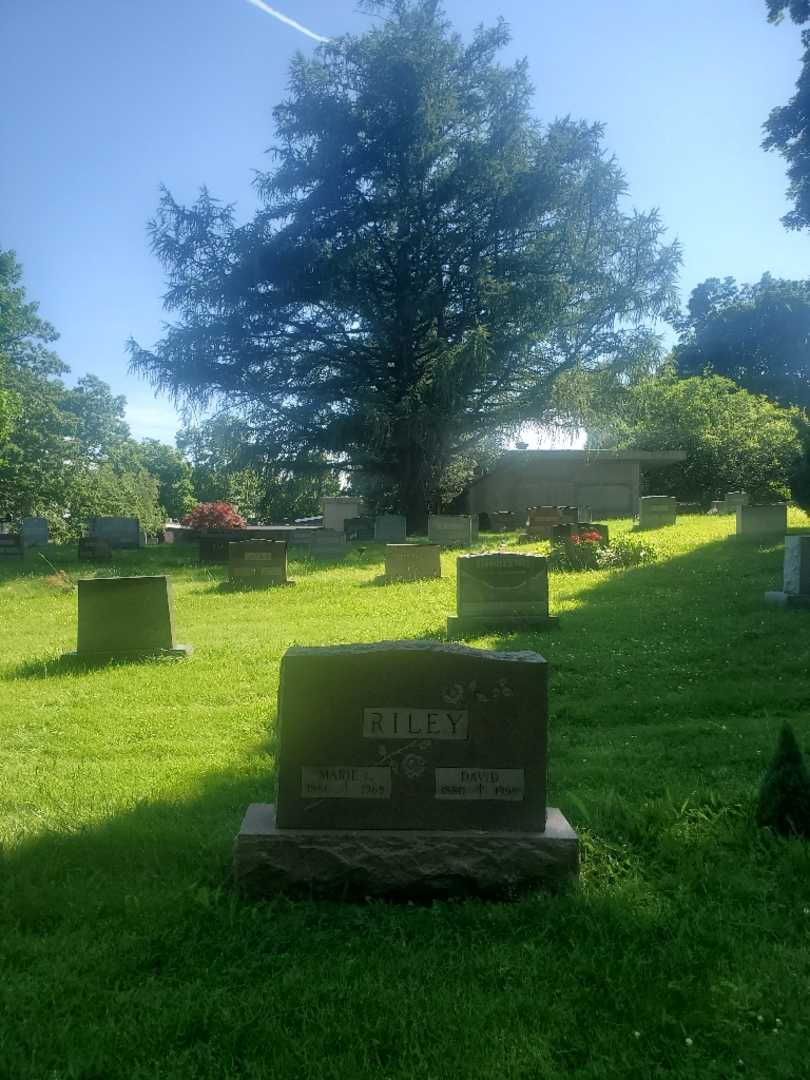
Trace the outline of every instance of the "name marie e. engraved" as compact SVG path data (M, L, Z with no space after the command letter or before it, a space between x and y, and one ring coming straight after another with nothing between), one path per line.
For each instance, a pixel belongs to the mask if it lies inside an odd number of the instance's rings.
M329 798L379 799L389 799L391 795L391 767L341 766L301 766L302 797Z
M363 738L406 739L421 738L441 740L467 740L469 718L467 710L427 709L398 706L393 707L365 708L363 714Z

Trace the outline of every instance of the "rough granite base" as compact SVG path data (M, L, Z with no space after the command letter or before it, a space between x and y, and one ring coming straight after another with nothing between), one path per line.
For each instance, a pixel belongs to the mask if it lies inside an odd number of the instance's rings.
M458 637L483 633L489 630L501 630L516 631L530 629L545 629L556 627L559 621L557 616L525 615L504 616L500 615L491 615L459 616L448 616L447 623L447 631L448 637Z
M276 828L275 809L272 804L253 804L248 808L234 846L234 873L236 884L247 896L266 897L283 893L349 899L371 896L422 899L452 896L503 896L535 886L558 887L579 876L579 850L577 834L557 808L548 808L544 833L477 831L341 830L284 830Z
M72 651L64 654L67 658L90 659L140 658L159 657L173 657L182 658L193 654L194 646L190 644L177 644L170 649L134 650L120 651Z
M810 607L810 596L806 595L793 594L780 591L770 591L765 593L765 602L771 604L784 607Z

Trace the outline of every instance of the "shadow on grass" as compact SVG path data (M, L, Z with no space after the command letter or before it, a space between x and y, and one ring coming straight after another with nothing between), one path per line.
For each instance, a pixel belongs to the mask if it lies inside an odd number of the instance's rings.
M75 675L113 668L138 665L174 663L186 659L187 655L175 655L167 653L154 653L87 656L80 656L74 653L67 653L57 656L37 657L27 660L8 671L6 678L42 679L71 674Z

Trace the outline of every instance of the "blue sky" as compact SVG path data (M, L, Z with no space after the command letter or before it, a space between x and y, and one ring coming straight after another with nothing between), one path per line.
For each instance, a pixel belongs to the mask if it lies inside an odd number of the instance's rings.
M251 185L253 170L266 168L273 139L271 109L285 94L288 62L295 51L317 48L317 42L242 0L1 0L0 33L5 45L0 78L0 248L14 248L23 264L28 293L62 335L57 347L75 377L95 372L127 397L132 433L171 440L179 423L172 408L139 379L128 375L124 342L130 334L146 346L158 339L164 319L162 269L148 249L145 224L156 208L161 181L182 201L190 201L202 183L248 218L256 204ZM802 54L797 26L767 24L764 0L550 0L445 0L446 11L463 35L503 14L514 32L507 57L527 56L536 91L535 111L542 120L565 114L606 123L606 142L627 174L631 202L640 208L659 207L666 226L683 243L682 298L705 277L732 275L743 281L757 280L765 270L784 277L810 277L810 234L787 233L778 220L787 208L783 159L760 151L761 126L770 109L791 97ZM319 35L334 36L370 25L353 0L273 0L274 7Z

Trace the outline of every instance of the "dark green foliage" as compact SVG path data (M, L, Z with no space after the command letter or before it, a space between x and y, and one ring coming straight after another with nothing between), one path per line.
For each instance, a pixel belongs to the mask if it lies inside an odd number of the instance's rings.
M669 309L679 255L676 245L666 246L657 214L624 213L625 181L614 160L602 149L602 127L563 119L544 129L531 115L532 93L525 62L503 67L496 58L510 38L503 21L462 43L434 0L375 4L383 16L366 35L338 39L292 61L289 97L275 109L277 169L257 177L262 207L252 221L239 227L231 210L205 192L187 209L165 192L152 228L153 246L168 272L167 307L178 319L152 351L130 342L133 368L170 393L191 400L221 399L247 416L270 460L291 471L307 453L327 454L334 466L376 477L376 485L416 521L439 503L453 461L474 451L480 441L546 415L553 382L561 370L604 363L639 349L651 337L643 322Z
M788 229L802 229L810 226L810 31L805 29L800 36L805 49L795 94L786 105L774 108L764 126L766 136L762 144L765 150L777 149L786 160L789 183L787 194L795 207L781 219ZM810 21L810 2L806 0L767 0L770 22L780 22L786 11L797 25L803 25Z
M756 812L756 820L760 826L769 828L783 836L798 836L810 838L810 775L791 725L785 721L782 727L776 752L767 770L761 786Z
M810 281L775 279L766 273L758 283L737 285L733 277L706 279L691 292L686 316L674 321L681 336L674 353L679 372L685 376L702 374L707 371L728 377L752 393L763 394L783 405L810 406Z

